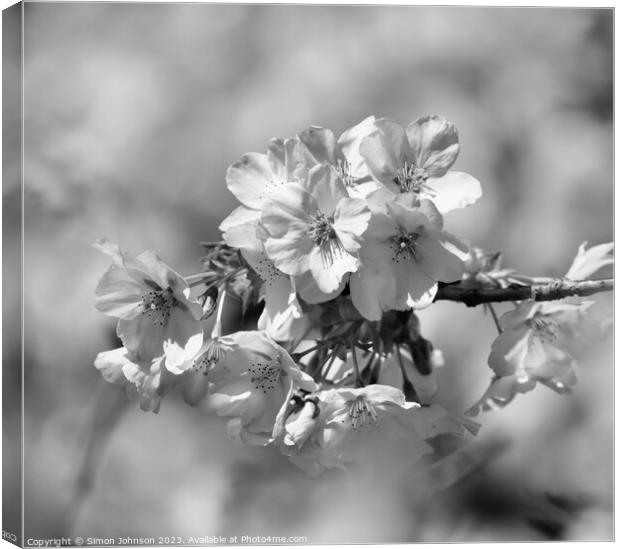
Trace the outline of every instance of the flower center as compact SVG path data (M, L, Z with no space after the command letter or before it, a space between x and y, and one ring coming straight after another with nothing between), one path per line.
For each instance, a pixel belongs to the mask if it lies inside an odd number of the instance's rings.
M411 192L419 194L424 187L428 178L428 175L425 170L405 161L403 165L398 170L393 180L400 188L401 193Z
M398 233L392 236L389 240L393 254L392 259L395 263L399 263L402 261L418 260L417 241L421 234L414 232L407 232L404 228L399 227Z
M281 374L281 366L279 360L274 360L266 363L258 362L253 363L248 370L251 376L250 380L256 390L261 391L265 394L274 389L280 378Z
M142 306L142 314L150 318L154 325L158 325L163 326L167 321L170 315L175 302L171 288L165 290L159 289L153 289L146 292L141 296Z
M358 396L355 400L350 403L349 408L348 415L350 419L353 430L357 430L366 426L370 431L373 428L378 426L378 418L377 413L372 403L362 396Z
M319 210L316 215L310 217L310 224L309 235L316 245L319 246L324 267L329 267L333 264L336 257L342 257L344 250L342 244L339 239L333 226L333 218L329 218Z
M262 251L256 265L257 271L258 276L268 285L272 285L275 280L279 278L282 274L275 266L274 262Z
M535 336L543 342L550 343L556 340L558 335L558 326L553 320L545 319L540 316L534 316L529 322Z
M333 227L333 219L328 217L319 210L316 215L310 217L310 226L309 233L311 238L317 245L322 246L330 240L336 238L336 233Z

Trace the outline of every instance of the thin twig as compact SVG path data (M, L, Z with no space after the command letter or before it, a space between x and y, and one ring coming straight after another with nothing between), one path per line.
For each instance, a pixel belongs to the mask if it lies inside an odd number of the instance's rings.
M584 297L607 291L612 291L614 287L614 279L609 279L578 281L573 281L566 279L556 279L552 282L544 284L536 284L528 286L517 286L505 288L491 289L463 288L460 284L441 286L436 293L435 301L444 300L461 302L470 308L481 304L498 302L531 300L538 301L546 301L557 300L572 296L579 296Z
M102 382L100 386L99 393L91 411L91 417L87 426L87 438L79 466L76 472L76 477L73 494L65 516L65 525L68 532L72 532L77 524L78 515L92 490L107 442L124 411L128 408L129 400L123 390L115 386L111 386L106 383Z

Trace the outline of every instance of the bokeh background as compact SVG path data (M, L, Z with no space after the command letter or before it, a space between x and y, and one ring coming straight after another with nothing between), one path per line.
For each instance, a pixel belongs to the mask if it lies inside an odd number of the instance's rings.
M613 406L611 336L602 336L584 352L574 396L560 396L543 387L519 397L505 410L482 415L477 445L499 448L463 481L415 505L415 486L405 478L397 486L384 481L381 470L370 480L329 475L312 481L270 449L244 447L227 437L224 422L185 405L176 393L166 399L158 416L126 406L124 395L102 381L92 362L98 351L117 347L113 320L94 311L93 291L109 260L90 246L103 235L132 253L151 248L183 274L199 270L200 240L218 239L217 225L236 204L223 182L226 167L246 151L264 151L268 138L289 136L313 123L332 128L337 134L371 114L393 118L404 125L425 113L443 114L459 127L462 149L455 168L475 175L483 184L484 196L475 206L447 215L447 229L474 244L504 253L506 264L529 274L562 276L583 239L595 244L613 239L612 88L612 11L583 9L452 8L46 3L25 5L25 485L26 537L78 536L82 537L248 535L307 536L310 542L481 541L568 539L608 539L612 538ZM482 394L491 376L485 362L495 328L482 311L442 302L420 315L425 336L445 353L440 402L461 413ZM19 184L18 171L4 181L4 201L15 200ZM610 296L596 297L600 317L611 314ZM5 236L9 246L19 246L18 234ZM5 443L16 444L15 434L5 432ZM6 306L18 308L18 293Z

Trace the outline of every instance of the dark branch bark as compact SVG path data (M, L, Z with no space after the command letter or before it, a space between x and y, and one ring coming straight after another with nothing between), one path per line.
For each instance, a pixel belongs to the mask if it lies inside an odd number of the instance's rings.
M434 301L445 300L461 302L470 308L485 303L528 300L541 301L557 300L572 296L579 296L583 297L606 291L612 291L614 287L614 279L609 279L578 281L573 281L565 279L556 279L549 283L524 286L513 286L506 288L489 289L463 288L460 284L441 286L438 291Z

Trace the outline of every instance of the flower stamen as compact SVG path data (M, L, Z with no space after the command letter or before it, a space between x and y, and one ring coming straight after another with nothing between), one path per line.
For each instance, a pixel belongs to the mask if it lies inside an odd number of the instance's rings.
M558 326L553 320L545 319L540 316L534 316L529 322L535 336L543 342L550 343L556 340L558 336Z
M335 169L345 186L350 187L355 185L354 179L351 173L351 164L345 159L340 158L337 159Z
M320 211L315 215L308 216L310 217L310 227L309 232L312 239L317 245L321 246L331 239L338 238L333 227L333 218L328 218L325 214Z
M362 396L359 396L350 403L348 414L353 430L357 430L366 426L370 430L378 426L378 418L377 413L372 403Z
M309 233L311 238L320 249L323 266L328 267L332 265L337 257L343 257L344 249L339 239L333 226L333 218L329 218L319 210L316 215L310 217L310 226Z
M260 257L257 262L256 267L257 273L263 282L269 286L271 286L282 274L277 268L272 260L267 256L265 252L261 252Z
M406 162L397 171L393 181L400 186L400 192L403 193L412 192L418 195L423 189L430 191L426 186L426 182L429 176L423 168L416 167L416 164Z
M233 347L221 339L222 335L222 315L227 292L225 288L220 295L219 300L216 318L211 334L211 338L206 347L205 352L200 355L194 362L193 366L193 370L207 376L212 366L219 362Z
M154 325L164 326L170 317L172 309L175 304L175 299L171 287L164 290L160 289L154 289L144 292L141 297L142 304L142 314L150 318Z
M194 361L193 370L201 373L205 376L207 376L212 366L218 363L232 348L232 347L219 338L212 338L207 345L205 352L198 358Z
M399 227L398 233L389 238L390 246L393 252L392 260L397 263L400 263L403 259L407 261L413 260L418 261L417 239L420 237L420 233L407 231L403 228Z
M250 379L256 390L261 390L264 394L274 389L280 378L282 370L279 359L268 362L253 362L248 371L252 377Z

